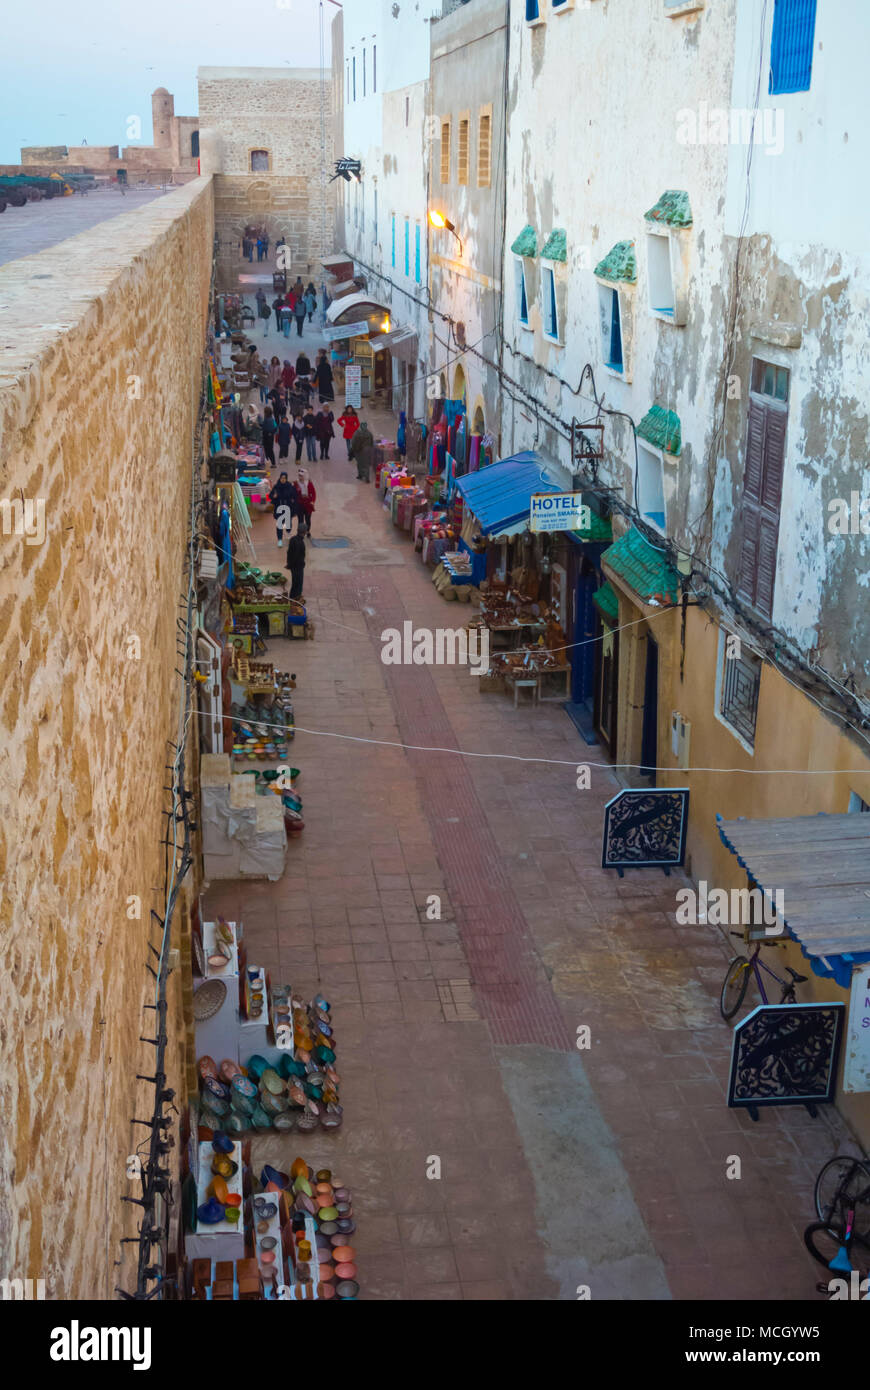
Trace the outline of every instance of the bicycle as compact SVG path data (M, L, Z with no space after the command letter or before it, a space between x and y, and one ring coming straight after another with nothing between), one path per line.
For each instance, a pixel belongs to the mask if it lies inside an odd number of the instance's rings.
M809 1224L804 1231L805 1245L815 1260L839 1276L857 1272L860 1282L870 1273L870 1162L852 1157L838 1156L828 1161L817 1176L814 1192L814 1202L818 1220ZM819 1292L830 1292L828 1284L818 1284Z
M750 972L754 973L763 1004L769 1004L761 974L762 969L781 985L780 1004L796 1003L795 986L809 979L786 965L785 969L790 979L783 979L763 961L759 960L761 945L776 946L776 941L758 940L751 956L736 955L729 964L720 994L720 1012L725 1020L729 1021L735 1016L742 1004L748 988ZM732 931L730 935L743 939L743 933Z

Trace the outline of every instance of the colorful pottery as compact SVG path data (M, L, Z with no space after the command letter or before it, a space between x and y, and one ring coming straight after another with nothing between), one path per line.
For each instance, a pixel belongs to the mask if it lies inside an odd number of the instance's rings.
M300 1176L308 1177L309 1173L309 1167L301 1157L297 1157L292 1163L290 1171L291 1176L294 1180Z
M344 1280L336 1285L336 1293L339 1298L343 1300L352 1300L357 1298L360 1286L355 1280Z
M197 1212L198 1220L204 1224L216 1224L224 1219L224 1208L216 1199L212 1197L204 1204L198 1207Z
M206 1077L218 1078L218 1068L216 1062L211 1057L206 1055L199 1059L198 1068L200 1076L204 1081Z
M234 1143L225 1133L218 1131L213 1134L212 1146L215 1152L222 1155L227 1155L232 1153L234 1148Z
M355 1279L357 1272L357 1265L351 1262L341 1262L335 1264L335 1272L340 1280L350 1280Z
M336 1234L338 1230L337 1225L335 1221L321 1221L320 1228L320 1233L326 1236L331 1236ZM322 1218L322 1211L320 1215Z
M239 1075L234 1077L231 1083L231 1091L234 1091L246 1099L256 1100L258 1096L257 1086L248 1078L242 1075Z
M263 1187L270 1182L275 1183L281 1189L287 1188L290 1184L290 1177L286 1174L266 1164L261 1173L260 1181Z
M346 1245L342 1245L334 1248L334 1258L337 1263L351 1262L355 1260L355 1251L353 1247Z
M321 1208L319 1214L321 1221L329 1223L337 1221L339 1214L335 1206L326 1206Z
M229 1205L224 1212L225 1220L231 1224L238 1224L241 1216L241 1210L240 1206Z

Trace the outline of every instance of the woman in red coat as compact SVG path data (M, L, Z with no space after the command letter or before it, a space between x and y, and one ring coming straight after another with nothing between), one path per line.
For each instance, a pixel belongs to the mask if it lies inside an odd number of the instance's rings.
M297 472L296 490L299 498L298 506L300 514L300 530L304 521L306 533L310 536L311 532L311 521L316 501L316 491L314 486L308 478L307 471L301 468Z
M354 434L359 427L360 423L359 418L354 407L346 404L344 412L338 419L337 423L342 427L343 433L343 437L346 443L348 460L351 458L350 444Z

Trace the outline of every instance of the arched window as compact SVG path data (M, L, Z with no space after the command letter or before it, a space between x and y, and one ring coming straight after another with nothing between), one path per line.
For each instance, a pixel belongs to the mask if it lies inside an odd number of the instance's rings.
M199 158L199 134L198 130L192 132L190 138L190 149L191 157L195 158Z
M251 172L268 172L270 165L270 158L268 150L259 149L251 150L250 159Z

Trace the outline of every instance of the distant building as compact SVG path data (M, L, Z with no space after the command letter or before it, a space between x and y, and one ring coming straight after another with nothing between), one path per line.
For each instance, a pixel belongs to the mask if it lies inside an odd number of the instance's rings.
M109 176L129 185L145 183L186 183L197 176L199 153L199 118L195 116L175 116L174 97L162 86L152 93L153 145L130 145L120 150L118 146L85 145L74 147L63 145L22 147L20 164L29 172L50 172L61 169Z
M226 290L245 288L237 279L239 270L249 269L238 257L245 224L255 225L267 232L272 250L282 236L290 254L287 269L309 278L320 274L320 258L333 249L332 193L327 194L327 179L333 160L333 128L329 71L312 68L202 67L198 69L199 112L202 137L202 174L214 175L215 229L218 242L218 288Z

